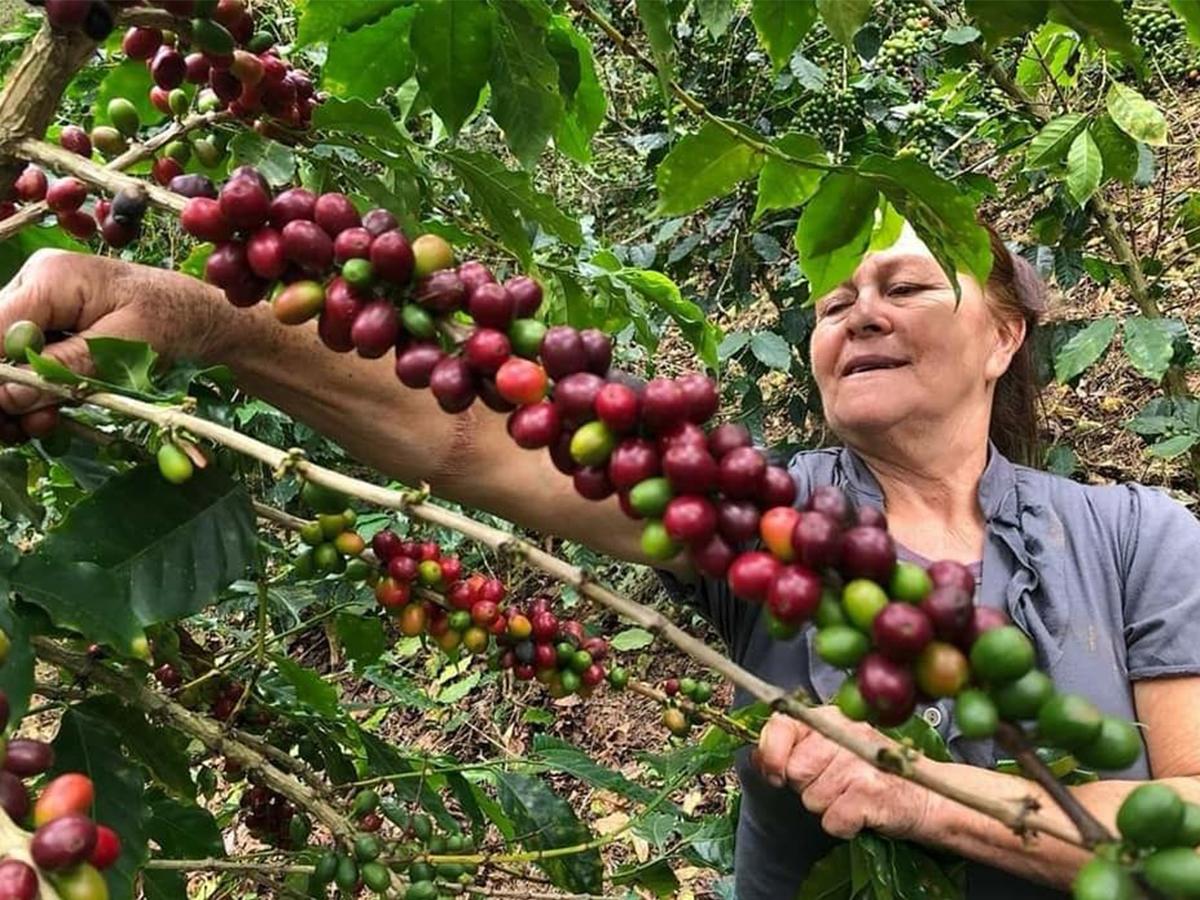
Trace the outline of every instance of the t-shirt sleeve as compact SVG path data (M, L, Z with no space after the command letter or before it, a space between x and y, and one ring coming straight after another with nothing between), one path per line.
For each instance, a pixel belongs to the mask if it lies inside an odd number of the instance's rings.
M1130 484L1128 527L1124 536L1126 548L1126 575L1123 596L1126 646L1129 677L1134 680L1177 675L1200 674L1200 521L1186 508L1159 490Z

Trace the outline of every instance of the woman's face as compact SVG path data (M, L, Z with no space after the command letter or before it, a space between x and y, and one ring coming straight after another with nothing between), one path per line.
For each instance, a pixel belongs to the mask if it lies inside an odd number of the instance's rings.
M842 437L871 438L901 423L924 428L989 420L992 387L1008 365L1023 336L1023 326L1003 330L996 321L976 280L960 274L962 298L956 311L953 287L924 243L907 226L898 241L889 248L866 256L850 280L817 301L816 324L811 339L811 360L828 424Z

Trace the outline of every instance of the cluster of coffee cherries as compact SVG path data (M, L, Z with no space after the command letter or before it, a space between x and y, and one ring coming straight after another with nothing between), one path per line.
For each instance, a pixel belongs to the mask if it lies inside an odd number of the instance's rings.
M310 884L319 894L332 884L341 896L355 896L365 888L382 895L390 892L391 872L405 875L410 882L403 895L406 900L432 900L445 895L437 883L467 885L474 881L478 867L472 864L430 863L420 859L424 855L461 855L475 853L473 838L459 830L441 831L429 816L423 813L411 813L392 800L382 800L374 789L364 789L356 793L351 806L351 817L361 824L369 815L378 822L373 829L355 836L348 851L328 850L318 858ZM384 817L396 828L396 835L381 838L372 833L379 830Z
M0 772L0 808L18 826L32 825L34 830L26 858L11 856L0 860L0 896L12 900L34 900L39 894L39 875L45 877L62 896L104 900L109 896L101 871L112 865L120 855L120 840L112 829L94 822L89 815L94 799L94 789L90 779L79 773L61 774L45 783L33 801L23 779L42 777L54 764L53 747L42 741L13 738L2 749L3 763ZM9 704L6 696L0 691L0 730L8 726ZM0 631L0 665L7 658L9 643L8 635Z
M1175 790L1163 784L1152 783L1139 786L1129 793L1119 808L1116 823L1122 840L1119 845L1096 848L1097 855L1080 869L1073 883L1074 900L1131 900L1144 895L1138 886L1138 880L1153 890L1156 896L1182 899L1200 896L1200 855L1195 851L1200 845L1200 805L1183 800Z
M662 712L662 722L671 734L680 738L686 737L697 720L695 707L705 704L711 699L713 692L712 686L706 681L685 676L681 678L672 677L664 680L661 688L668 698ZM678 699L689 701L689 705L683 706L679 704Z
M154 0L151 5L162 7L181 17L191 17L188 27L175 32L152 27L132 27L124 34L122 49L128 59L144 60L154 82L150 92L150 102L165 115L183 116L191 103L183 85L203 86L197 99L202 112L226 109L242 120L256 120L256 126L265 128L272 119L291 129L306 129L319 99L308 72L295 68L278 54L272 34L258 29L245 0L180 0Z
M149 201L144 190L136 186L123 189L113 196L112 200L96 199L90 212L83 207L89 196L88 185L73 176L60 177L51 183L43 169L30 163L14 183L11 192L12 199L0 202L0 220L14 214L19 203L34 203L44 200L56 217L57 224L67 233L81 240L89 239L99 232L105 242L114 247L125 247L138 236Z
M282 795L255 781L255 776L252 772L248 777L250 785L242 794L238 805L242 813L241 821L253 836L264 843L283 849L296 849L304 847L311 832L311 824L307 816Z
M1083 696L1057 692L1049 676L1035 667L1035 651L1028 637L999 610L974 603L975 579L967 567L952 561L939 561L927 568L899 561L882 513L870 507L853 508L840 488L824 485L814 490L801 509L781 508L763 516L762 538L770 551L743 553L730 569L730 583L739 597L768 604L768 628L783 637L808 620L817 625L812 646L824 661L851 672L837 693L836 703L848 717L893 727L909 719L918 701L955 697L955 718L963 737L976 740L993 736L1001 720L1033 724L1038 743L1070 752L1086 767L1107 770L1125 769L1139 757L1143 743L1131 722L1103 714Z
M755 537L761 511L793 503L796 488L785 469L771 465L741 425L723 425L706 432L703 426L717 410L718 396L714 381L697 373L640 384L611 370L612 340L600 330L544 325L533 317L542 303L542 286L520 275L500 284L484 264L470 260L455 267L452 248L437 235L425 234L410 242L387 211L377 209L360 216L347 196L290 189L273 198L264 180L251 167L236 170L217 196L190 199L181 220L189 234L218 243L206 266L206 280L222 288L231 302L242 307L258 302L277 278L285 283L271 301L276 317L287 325L318 319L318 334L330 349L375 358L394 351L396 377L409 388L429 388L443 410L460 414L478 399L494 410L508 413L508 431L520 448L548 449L556 466L571 477L580 496L600 501L616 494L627 516L646 520L642 543L647 556L665 561L687 548L692 561L707 574L722 578L733 561L735 544ZM474 324L464 335L449 335L451 315L466 312Z
M43 7L48 24L56 31L67 32L83 32L94 41L103 41L112 31L115 24L114 9L131 5L134 0L27 0L30 5Z

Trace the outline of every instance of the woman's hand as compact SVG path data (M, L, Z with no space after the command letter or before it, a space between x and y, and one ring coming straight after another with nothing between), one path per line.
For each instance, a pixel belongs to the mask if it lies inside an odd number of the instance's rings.
M920 839L927 836L942 799L909 780L882 771L824 737L805 724L789 717L775 714L762 730L758 747L754 754L755 763L769 782L778 787L788 785L798 793L803 804L810 812L821 817L822 828L835 838L850 839L864 829L875 829L888 836L903 839ZM820 715L841 719L844 725L861 730L881 741L887 742L866 725L847 721L835 707L824 707L815 711Z
M34 252L0 293L0 336L17 320L32 320L45 332L66 332L69 336L48 345L44 353L81 374L91 373L91 361L85 338L107 336L147 342L165 358L211 359L220 343L232 308L210 287L197 280L175 272L138 265L111 258L45 249ZM0 387L0 408L13 415L46 403L48 398L29 386L10 384Z

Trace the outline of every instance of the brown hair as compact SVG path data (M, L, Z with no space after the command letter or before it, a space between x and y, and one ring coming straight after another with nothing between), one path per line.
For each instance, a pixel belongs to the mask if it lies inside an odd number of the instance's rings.
M1032 265L1022 257L1010 251L993 228L983 223L989 235L994 264L985 286L985 295L1002 326L1024 320L1025 335L1008 368L995 385L989 430L991 440L1002 454L1013 462L1024 466L1039 467L1042 463L1039 443L1040 401L1033 355L1034 340L1038 322L1046 307L1046 286Z

